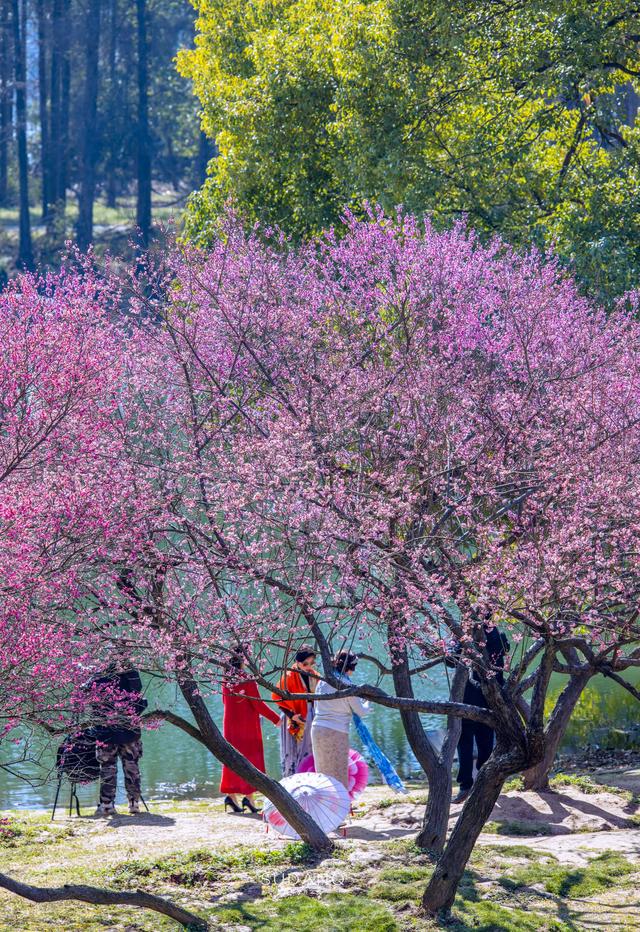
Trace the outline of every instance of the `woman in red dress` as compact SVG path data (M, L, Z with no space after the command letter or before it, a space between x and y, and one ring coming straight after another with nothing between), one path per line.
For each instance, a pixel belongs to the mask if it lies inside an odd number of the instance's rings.
M256 681L248 677L223 685L223 733L226 740L260 770L265 771L263 742L260 719L260 714L276 725L280 725L280 716L261 699ZM220 792L225 794L225 810L228 806L236 812L241 812L246 808L253 812L259 811L254 801L255 788L228 767L223 765L220 787ZM230 664L238 670L242 670L245 658L234 654Z

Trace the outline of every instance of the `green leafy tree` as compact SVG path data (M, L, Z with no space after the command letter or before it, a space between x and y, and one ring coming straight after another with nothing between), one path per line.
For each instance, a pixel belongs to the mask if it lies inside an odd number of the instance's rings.
M179 70L190 77L203 108L203 127L219 149L204 187L192 198L187 231L202 243L210 239L223 204L232 197L247 216L279 224L301 237L337 221L344 207L373 199L388 209L400 204L413 211L429 211L442 223L464 216L481 231L499 233L515 244L555 245L584 281L605 295L622 292L640 281L640 133L634 126L634 83L640 77L640 6L618 0L479 0L471 5L463 0L248 0L193 0L199 13L195 48L179 55Z

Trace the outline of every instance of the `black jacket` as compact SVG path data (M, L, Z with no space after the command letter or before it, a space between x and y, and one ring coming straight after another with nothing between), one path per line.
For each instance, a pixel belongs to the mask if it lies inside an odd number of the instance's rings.
M97 740L106 744L119 745L127 743L141 737L141 728L132 728L126 727L126 721L111 720L108 713L112 708L112 704L106 701L94 703L94 720L96 724L93 731ZM121 673L110 673L97 678L92 681L95 686L112 686L120 692L132 694L138 698L132 699L131 708L139 716L149 704L142 696L142 682L138 671L132 669ZM108 724L100 724L100 721L106 719ZM124 714L120 718L127 718Z
M496 680L501 686L504 681L503 670L505 658L510 646L506 636L495 627L490 630L485 629L487 643L486 647L492 666L499 668L495 675ZM463 699L463 703L487 708L487 704L476 672L471 669L465 689Z

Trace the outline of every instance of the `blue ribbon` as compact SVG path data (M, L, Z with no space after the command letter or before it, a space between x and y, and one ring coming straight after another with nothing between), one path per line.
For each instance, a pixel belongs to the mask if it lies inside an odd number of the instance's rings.
M360 716L352 712L353 721L358 735L363 745L373 761L385 783L396 792L403 793L407 791L392 763L377 744L368 728ZM349 677L336 671L337 678L346 685L352 686L353 684Z

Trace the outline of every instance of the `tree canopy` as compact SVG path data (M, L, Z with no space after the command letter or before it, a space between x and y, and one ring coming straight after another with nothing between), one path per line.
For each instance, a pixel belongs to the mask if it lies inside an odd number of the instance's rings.
M301 237L335 223L347 203L357 208L367 198L389 209L400 204L415 212L429 211L443 224L466 214L472 226L489 234L499 233L513 243L552 246L574 266L580 279L604 295L620 293L638 282L640 229L639 129L633 126L637 99L631 83L639 76L640 9L621 0L556 2L417 2L413 0L269 0L193 0L198 12L196 48L179 56L179 69L192 80L204 112L204 128L220 148L203 189L192 199L188 229L200 242L210 242L221 207L232 197L248 217L276 223Z

